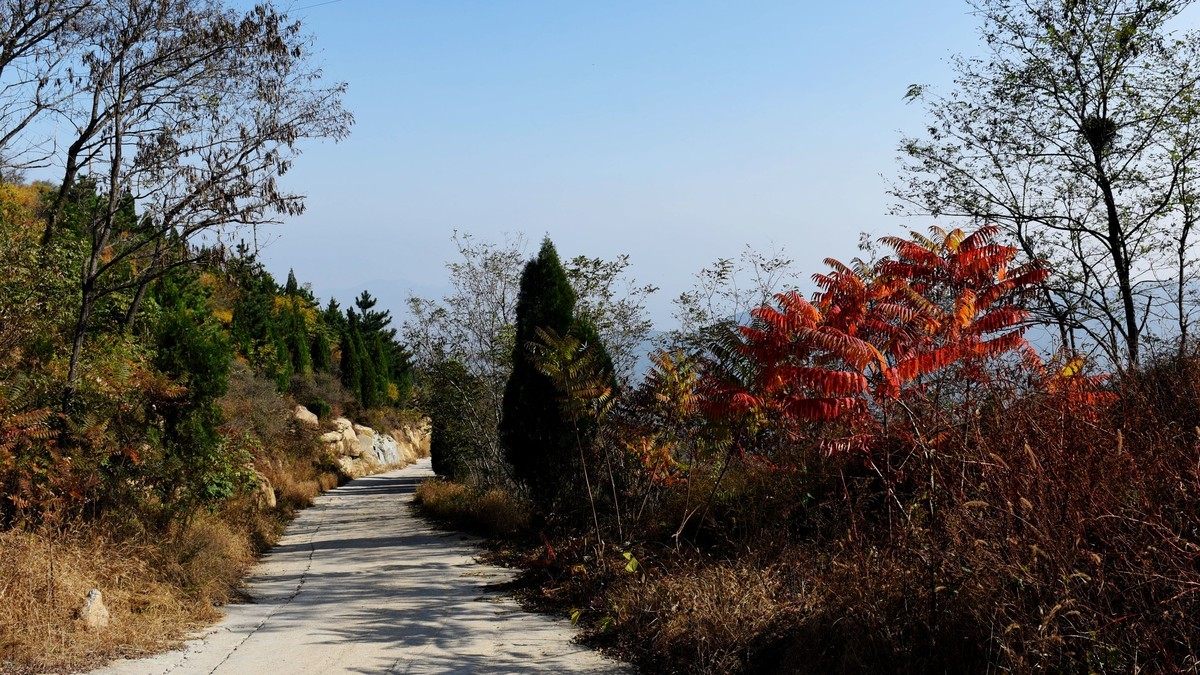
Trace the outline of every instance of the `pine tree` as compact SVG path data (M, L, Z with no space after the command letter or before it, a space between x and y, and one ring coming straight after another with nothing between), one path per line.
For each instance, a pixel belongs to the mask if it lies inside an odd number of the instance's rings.
M347 327L347 321L336 299L330 298L329 302L326 308L322 313L322 318L326 326L333 335L341 335Z
M395 334L394 328L388 332L387 328L391 321L390 311L385 310L381 312L373 310L378 301L365 289L355 301L355 305L359 308L361 329L365 337L377 333L385 333L390 337Z
M572 327L575 296L552 242L548 238L543 241L538 256L527 264L521 277L516 312L516 341L513 353L513 369L505 388L499 432L506 456L518 479L527 485L535 499L546 504L558 498L576 463L576 436L571 424L562 414L559 393L551 380L536 369L527 346L537 339L538 328L565 335Z
M277 287L271 275L263 270L257 262L249 260L246 265L237 270L239 291L238 299L235 304L232 321L232 336L241 353L250 354L261 345L272 343L272 334L276 321L272 308Z

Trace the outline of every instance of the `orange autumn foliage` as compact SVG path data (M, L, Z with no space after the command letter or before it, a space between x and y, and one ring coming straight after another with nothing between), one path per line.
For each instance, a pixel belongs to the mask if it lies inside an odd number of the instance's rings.
M886 237L879 240L893 252L872 265L856 260L850 265L827 259L831 271L813 277L820 290L807 300L794 291L777 295L774 304L752 310L752 322L719 347L718 357L707 370L700 386L704 410L715 419L769 418L795 430L811 423L835 424L841 433L824 433L822 443L831 452L862 446L880 426L880 411L911 389L922 387L929 379L952 371L956 383L986 385L991 377L988 365L1012 353L1032 377L1045 371L1025 339L1028 314L1022 304L1025 295L1048 276L1046 268L1034 263L1013 268L1017 249L995 243L996 228L988 226L969 233L932 227L928 237L913 232L910 238ZM1046 387L1055 378L1040 378Z

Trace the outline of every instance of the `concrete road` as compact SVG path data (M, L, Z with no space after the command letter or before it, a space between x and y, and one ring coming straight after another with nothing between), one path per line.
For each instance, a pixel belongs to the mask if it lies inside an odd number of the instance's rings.
M117 662L97 672L105 675L198 674L230 675L357 673L630 673L630 669L572 642L573 629L568 621L524 612L512 599L484 590L484 585L510 579L512 571L475 562L471 538L435 530L409 512L414 487L432 474L428 458L410 467L353 481L319 498L315 506L303 511L247 581L253 604L228 606L225 620L177 651L145 659Z

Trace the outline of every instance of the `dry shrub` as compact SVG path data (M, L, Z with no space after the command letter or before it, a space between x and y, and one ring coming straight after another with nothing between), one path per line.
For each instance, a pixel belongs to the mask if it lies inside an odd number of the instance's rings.
M230 521L213 514L202 514L185 524L173 526L167 537L167 543L157 550L162 577L197 600L209 606L225 604L238 597L237 591L241 578L254 561L254 551L247 531L233 525Z
M211 604L191 599L161 578L158 570L148 562L152 554L147 546L111 543L102 533L76 530L44 536L18 530L0 532L0 658L0 670L7 673L64 672L88 668L117 657L137 656L162 650L212 615ZM91 587L100 589L111 616L108 628L88 630L74 617Z
M313 505L316 497L320 495L322 491L320 481L316 480L309 480L299 481L289 480L280 487L278 497L281 503L292 509L302 509Z
M379 407L362 412L363 424L381 432L391 429L420 426L424 417L423 414L415 410L390 407Z
M484 490L468 487L462 484L435 478L423 482L415 492L414 501L424 514L459 529L490 537L512 536L529 529L529 510L507 490L497 487Z
M441 479L435 478L423 482L415 489L414 500L427 514L437 518L449 520L454 514L462 512L462 507L469 489L464 484Z
M295 375L291 378L289 389L293 398L301 405L308 407L312 412L317 413L317 402L323 402L329 405L334 415L341 415L355 406L355 396L347 391L338 378L329 373L319 372L311 375Z
M525 530L529 524L528 510L523 508L510 492L498 487L492 487L476 497L473 501L470 511L473 521L477 523L487 536L506 536Z
M960 425L949 439L929 447L898 436L889 440L887 466L903 466L882 478L848 468L842 514L795 557L822 588L822 603L794 625L785 663L812 663L810 672L844 671L935 672L1174 672L1194 670L1200 647L1200 434L1200 361L1172 358L1113 383L1120 401L1109 408L1074 395L1045 393L986 403L974 423Z
M252 367L241 358L235 358L230 364L227 393L218 401L224 420L223 429L232 434L253 434L270 448L272 441L287 436L292 409L287 400L279 394L274 382L255 373Z
M338 487L340 483L340 478L337 474L329 472L322 472L318 477L318 486L321 492L324 492Z
M783 578L776 568L741 565L733 561L673 568L668 574L652 579L638 579L628 576L609 593L606 604L616 616L621 636L617 639L639 652L639 665L649 672L729 673L743 671L751 661L757 648L784 623L798 601L784 592Z

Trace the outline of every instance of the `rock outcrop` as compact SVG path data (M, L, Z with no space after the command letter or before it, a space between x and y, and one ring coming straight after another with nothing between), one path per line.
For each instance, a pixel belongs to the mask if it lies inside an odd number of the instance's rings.
M344 472L353 478L411 464L421 457L427 456L429 451L429 428L427 420L415 425L406 425L389 433L381 433L372 428L356 424L345 418L332 419L334 429L321 435L320 439L329 454L334 457Z
M335 457L347 456L358 458L361 454L359 439L352 422L345 418L340 417L333 420L334 430L325 433L320 436L320 440L326 445L326 450Z

